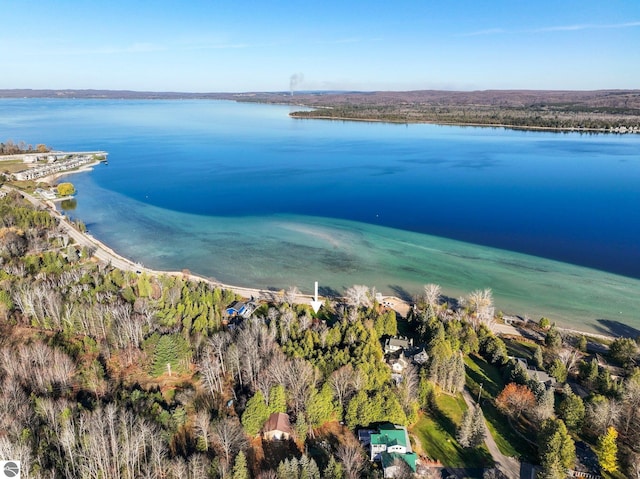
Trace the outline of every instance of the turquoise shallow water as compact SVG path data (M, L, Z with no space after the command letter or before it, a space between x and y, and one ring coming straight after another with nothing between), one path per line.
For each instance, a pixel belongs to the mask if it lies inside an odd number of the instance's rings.
M315 279L325 288L339 291L355 283L369 284L386 293L413 295L427 282L441 283L446 294L455 298L477 288L493 288L497 309L536 318L545 315L565 326L608 332L640 327L640 214L640 136L535 133L497 129L292 120L287 107L199 101L0 100L0 138L47 143L63 150L104 149L110 152L109 164L72 178L79 192L77 208L69 213L84 220L92 233L126 256L158 269L188 269L230 284L279 288L295 285L310 293Z
M352 284L368 284L387 294L410 295L420 291L424 283L433 282L443 285L445 294L456 298L475 289L488 287L493 288L497 309L534 318L547 316L563 326L604 333L627 331L624 325L638 327L640 281L591 269L508 251L466 243L444 238L339 219L293 215L251 216L239 218L215 217L187 214L136 202L95 186L90 174L80 174L74 179L82 191L91 191L91 198L80 198L81 209L92 213L78 215L87 218L89 229L98 237L129 257L150 267L168 270L187 269L229 284L280 289L295 285L310 294L316 279L325 290L341 291Z

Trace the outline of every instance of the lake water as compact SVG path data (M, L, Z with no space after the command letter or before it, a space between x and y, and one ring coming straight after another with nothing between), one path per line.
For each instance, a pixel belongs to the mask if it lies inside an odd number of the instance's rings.
M545 315L562 325L607 332L623 324L640 330L640 136L567 134L442 126L296 120L289 118L290 107L207 101L0 100L0 139L48 144L60 150L107 149L110 163L71 178L78 190L76 209L70 213L86 222L90 231L122 254L156 269L186 269L227 283L280 289L295 285L309 293L316 279L324 289L339 291L355 283L370 285L385 293L413 295L427 282L442 284L445 293L455 298L477 288L493 288L497 309L536 318Z

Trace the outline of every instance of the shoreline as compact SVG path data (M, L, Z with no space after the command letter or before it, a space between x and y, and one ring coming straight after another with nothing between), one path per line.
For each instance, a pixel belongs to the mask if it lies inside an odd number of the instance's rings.
M154 270L121 255L103 242L92 236L90 232L84 233L77 230L69 221L65 214L57 210L54 203L70 197L53 200L40 199L18 189L11 187L34 205L44 207L54 217L58 219L59 223L80 246L95 248L94 256L98 260L122 270L140 273L144 272L152 275L159 275L180 276L189 280L198 281L203 281L211 285L232 291L244 298L253 298L275 299L287 293L284 289L277 290L233 285L223 283L212 278L193 273L189 270L177 271ZM405 318L413 305L395 296L383 296L380 303L394 310ZM573 335L582 335L609 341L614 340L617 336L603 334L591 331L584 331L568 327L556 326L559 331ZM74 170L65 171L46 177L49 181L54 181L62 176L91 171L96 164L102 161L97 161ZM294 304L309 304L313 298L312 294L299 293L294 300ZM504 331L500 334L513 334L513 330L519 335L521 335L514 327L510 333ZM522 317L519 313L509 314L513 316ZM319 296L319 300L323 301L327 298Z
M104 162L104 160L95 160L94 162L83 165L77 169L60 172L56 173L37 179L36 182L37 183L43 182L51 185L51 183L56 181L65 176L77 173L92 171L95 166L99 164Z
M293 112L288 114L292 119L301 120L305 119L316 120L353 121L359 122L384 123L405 125L412 124L425 124L443 126L472 127L475 128L500 128L521 131L542 131L562 133L581 133L604 134L617 134L621 135L632 134L640 134L640 131L614 131L603 128L570 128L516 125L504 124L474 123L451 122L432 120L398 120L374 118L337 117L322 115L311 115L299 116ZM314 108L304 105L299 105L308 108Z

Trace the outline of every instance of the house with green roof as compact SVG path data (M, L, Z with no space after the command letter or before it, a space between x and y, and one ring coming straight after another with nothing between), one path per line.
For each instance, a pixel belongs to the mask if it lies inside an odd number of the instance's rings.
M405 461L414 473L416 470L417 456L412 450L408 434L406 427L390 424L379 427L377 433L370 434L370 459L380 461L384 470L384 478L390 478L395 477L398 467L396 460L400 459Z

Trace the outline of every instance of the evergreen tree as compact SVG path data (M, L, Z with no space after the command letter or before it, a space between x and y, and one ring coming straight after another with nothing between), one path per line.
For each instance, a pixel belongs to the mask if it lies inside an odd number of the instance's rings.
M285 413L287 412L286 401L286 391L284 386L278 384L271 387L269 391L269 399L268 403L269 413L280 412Z
M508 382L513 382L522 385L526 385L529 379L528 374L524 365L519 361L515 361L515 364L514 364L508 379Z
M551 327L547 333L545 339L545 345L552 349L556 349L562 346L562 339L559 332L555 327Z
M434 387L433 383L429 380L428 375L428 370L425 368L421 368L419 376L420 376L418 387L418 399L420 408L426 411L430 409L433 403L434 399Z
M587 350L587 341L586 336L582 335L581 335L578 340L577 347L578 350L582 352L586 352Z
M323 475L324 479L344 479L344 473L342 465L340 462L336 461L335 457L332 455L324 471Z
M598 440L596 451L601 467L605 472L612 473L618 470L617 457L617 441L618 433L616 429L610 426L602 436Z
M385 328L384 333L389 336L394 336L398 333L397 324L396 312L390 308L386 314Z
M549 368L549 374L555 378L559 383L564 383L567 378L567 371L566 367L563 362L559 359L555 359Z
M300 467L299 475L299 479L320 479L320 472L317 464L314 459L309 457L305 453L301 458L299 462L299 469Z
M371 408L369 408L369 402L368 397L365 391L361 390L349 401L347 408L346 417L345 417L347 426L352 429L359 425L362 426L367 426L374 421L371 416Z
M554 390L551 388L545 388L544 390L537 399L537 404L535 412L535 416L537 420L541 422L554 416L555 398Z
M309 421L313 427L317 428L326 422L330 421L334 418L336 411L336 406L333 400L333 393L329 384L325 383L319 392L315 390L312 392L311 397L307 405L307 413Z
M470 447L470 441L472 433L472 413L470 409L466 409L464 413L461 422L458 427L456 438L458 442L462 447L466 448Z
M559 415L565 422L567 428L573 431L577 431L581 428L585 413L585 407L581 398L569 390L568 390L564 398L559 407Z
M612 388L612 384L611 375L608 370L603 368L599 373L596 379L596 387L598 391L603 395L609 395Z
M470 447L478 447L483 443L486 436L486 427L483 413L479 405L476 405L472 415L471 428Z
M505 343L501 339L489 332L483 339L481 343L480 351L483 357L491 363L500 366L506 364L508 360L508 355Z
M145 341L145 349L151 349L153 353L152 375L159 376L166 373L177 374L183 373L188 371L188 364L191 358L191 350L190 345L184 337L177 333L159 336L155 334Z
M294 457L281 461L277 469L277 475L278 479L299 479L299 473L298 460Z
M309 425L306 419L304 414L300 413L297 418L293 426L294 432L297 440L303 445L306 440L309 429Z
M538 369L543 370L544 368L544 363L543 358L542 349L538 344L535 349L533 358L534 362L534 364Z
M539 475L539 479L565 479L567 469L572 468L575 462L575 445L567 430L566 426L562 420L548 419L543 424L539 438L539 449L542 471Z
M250 479L247 463L246 457L243 451L240 451L236 457L233 469L232 479Z
M241 421L246 433L250 436L255 436L260 430L268 419L270 414L270 412L266 404L263 394L259 390L248 401L244 412Z
M597 361L595 358L590 361L581 361L578 366L579 372L579 377L583 384L591 388L595 383L598 377L599 370Z

